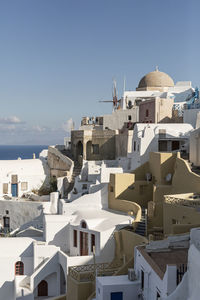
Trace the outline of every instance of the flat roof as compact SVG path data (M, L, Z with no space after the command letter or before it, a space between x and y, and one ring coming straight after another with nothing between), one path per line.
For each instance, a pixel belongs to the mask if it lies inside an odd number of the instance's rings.
M102 285L133 285L133 283L138 283L138 280L131 281L128 279L128 275L121 275L119 276L109 276L97 277L97 279L100 283Z
M137 247L137 248L147 262L162 280L165 274L167 265L174 265L179 266L183 264L187 264L188 258L188 248L175 249L169 248L165 250L161 250L160 252L147 252L145 247L139 246L141 247Z

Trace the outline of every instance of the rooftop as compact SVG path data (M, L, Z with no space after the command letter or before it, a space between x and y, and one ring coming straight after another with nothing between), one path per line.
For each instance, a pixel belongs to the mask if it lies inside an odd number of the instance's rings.
M140 252L147 262L162 280L165 274L167 265L174 265L179 266L183 264L187 264L188 254L188 248L176 249L168 249L162 250L159 252L148 252L145 247L142 246L137 248Z
M85 220L89 229L93 229L99 231L103 231L111 228L121 224L130 224L133 222L134 218L124 213L122 213L110 210L77 210L78 211L74 212L74 217L73 221L69 222L74 226L79 226L81 221Z
M156 70L147 74L141 79L139 83L138 88L155 87L173 87L174 85L173 79L167 74L163 72L160 72L157 68Z

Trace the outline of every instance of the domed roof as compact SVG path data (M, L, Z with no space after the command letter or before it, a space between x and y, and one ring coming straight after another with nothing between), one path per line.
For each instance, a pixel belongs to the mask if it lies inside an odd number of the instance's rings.
M157 67L156 70L147 74L141 79L139 83L138 88L155 87L172 87L174 86L174 82L172 78L167 74L163 72L160 72Z

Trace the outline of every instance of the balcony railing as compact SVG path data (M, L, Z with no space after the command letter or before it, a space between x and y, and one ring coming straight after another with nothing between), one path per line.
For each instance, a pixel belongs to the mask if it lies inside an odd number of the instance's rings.
M86 265L84 265L69 267L69 275L74 279L80 282L92 281L94 280L96 275L98 274L98 276L110 276L114 274L122 265L122 263L117 262L114 263L101 263Z

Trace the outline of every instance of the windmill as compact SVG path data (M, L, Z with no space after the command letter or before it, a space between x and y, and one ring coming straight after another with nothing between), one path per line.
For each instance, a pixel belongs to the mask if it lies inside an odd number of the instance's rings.
M109 103L113 103L113 110L117 109L119 107L118 104L119 103L120 103L122 99L119 99L118 101L117 96L117 86L116 81L114 78L113 83L112 96L113 100L100 100L99 102Z

